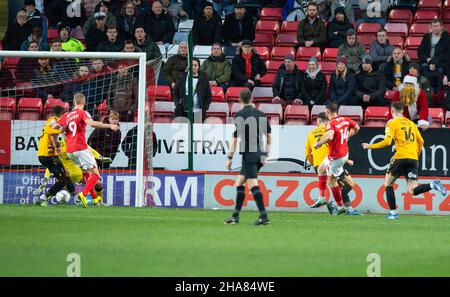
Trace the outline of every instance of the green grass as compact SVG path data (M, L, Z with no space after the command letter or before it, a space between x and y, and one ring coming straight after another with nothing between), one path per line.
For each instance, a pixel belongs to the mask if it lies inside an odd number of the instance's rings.
M450 217L402 215L399 221L387 221L382 215L348 216L332 216L325 214L270 212L272 224L267 226L252 226L257 214L253 212L242 212L240 225L223 225L223 220L231 212L176 209L143 209L120 207L109 207L84 209L73 206L40 207L34 206L0 205L0 276L65 276L67 265L66 256L73 252L81 255L81 276L366 276L368 253L378 253L381 258L381 276L450 276Z

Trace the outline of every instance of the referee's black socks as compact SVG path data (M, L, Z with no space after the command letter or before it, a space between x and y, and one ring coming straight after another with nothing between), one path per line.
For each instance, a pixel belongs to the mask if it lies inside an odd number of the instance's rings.
M239 214L242 208L243 203L245 199L245 186L238 186L237 189L236 197L236 201L235 210L232 216L235 217L239 217Z
M260 217L265 218L267 217L267 213L266 213L264 204L263 200L263 196L260 190L259 186L254 186L251 190L252 193L255 201L257 205L258 209L260 213Z

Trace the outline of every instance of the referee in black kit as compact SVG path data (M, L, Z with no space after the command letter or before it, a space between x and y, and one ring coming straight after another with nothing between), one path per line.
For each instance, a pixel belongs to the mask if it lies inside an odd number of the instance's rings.
M237 188L235 211L229 219L225 220L225 224L235 224L239 223L239 214L245 198L245 185L247 184L251 191L260 213L259 217L254 225L265 225L270 223L265 208L263 200L263 196L259 188L257 176L259 171L265 162L270 151L271 141L271 127L267 117L264 113L256 109L252 103L253 99L251 91L247 89L241 91L239 100L243 109L235 114L234 121L236 128L231 140L226 166L228 170L231 170L232 158L237 146L238 139L240 139L240 148L239 152L242 156L242 165L240 173L237 178L235 184ZM264 150L261 150L264 134L266 137L266 146Z

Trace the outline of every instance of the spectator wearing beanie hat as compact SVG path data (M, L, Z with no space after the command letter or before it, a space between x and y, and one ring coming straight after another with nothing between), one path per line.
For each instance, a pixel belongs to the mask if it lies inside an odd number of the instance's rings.
M114 16L109 7L109 2L104 1L100 1L95 7L93 14L91 15L83 26L83 34L86 36L91 29L96 27L95 17L99 12L107 14L106 15L105 25L109 27L114 26L115 28L117 21L116 16Z
M330 80L330 99L340 105L348 105L348 101L353 95L355 87L355 78L353 73L347 67L347 60L345 56L339 56L336 61L336 69L333 73Z
M360 44L357 40L356 33L354 29L349 29L346 34L346 40L343 44L339 46L338 51L338 56L347 56L347 67L351 70L356 73L358 71L361 64L361 56L365 54L365 50L364 46Z
M428 101L430 104L433 92L431 88L429 80L424 76L420 74L420 69L421 69L419 64L415 62L411 62L409 66L409 75L411 75L417 77L417 81L419 85L420 89L424 90L427 95ZM449 99L450 101L450 96Z
M316 57L311 57L308 64L305 74L302 79L301 84L301 98L304 104L308 104L310 107L314 105L323 105L326 99L327 83L325 75L322 73Z
M70 27L64 24L61 24L58 28L58 32L59 38L61 41L61 47L63 51L74 52L81 52L85 50L85 47L83 43L77 39L73 38L70 37L71 29Z
M274 99L273 97L272 103L279 103L284 106L288 105L299 105L303 104L301 97L301 80L304 74L303 71L299 70L296 64L294 63L295 59L293 56L286 56L284 59L284 63L278 68L277 74L272 86Z
M193 24L192 32L193 40L194 45L211 45L216 42L222 42L222 23L221 18L215 11L211 2L206 2L203 9L203 13L196 18Z
M353 24L349 21L345 13L345 8L342 6L340 6L335 9L335 15L332 21L327 24L327 39L329 47L336 48L345 43L348 30L354 28Z

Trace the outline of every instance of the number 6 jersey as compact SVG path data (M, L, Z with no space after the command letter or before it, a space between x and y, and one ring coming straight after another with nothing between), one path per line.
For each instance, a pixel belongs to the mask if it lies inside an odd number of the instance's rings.
M85 136L86 132L86 119L91 118L91 115L87 111L79 109L74 109L73 111L65 113L58 121L59 125L66 128L65 135L66 141L67 153L71 153L76 151L80 151L84 150L88 148Z
M347 142L348 138L349 131L356 126L356 123L352 120L346 117L341 116L337 116L332 118L326 126L326 131L333 130L334 134L333 139L329 143L329 157L332 159L339 159L347 156L349 151Z

